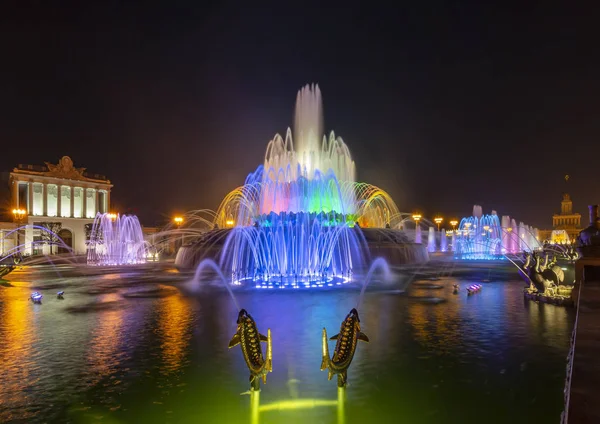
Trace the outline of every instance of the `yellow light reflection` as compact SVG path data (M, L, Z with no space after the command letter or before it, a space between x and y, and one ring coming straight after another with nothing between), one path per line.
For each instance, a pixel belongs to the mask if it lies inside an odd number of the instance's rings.
M32 305L24 296L20 298L6 298L0 309L0 324L3 328L4 337L0 342L0 361L1 365L0 374L0 390L3 394L0 398L0 409L7 409L12 405L22 403L27 395L23 394L23 383L29 379L30 366L32 359L33 345L36 341L36 331L31 319L33 314L32 309L40 305ZM18 418L24 419L28 417L22 416Z
M259 409L261 413L262 412L277 410L285 410L306 409L310 409L323 406L337 406L337 400L311 399L291 399L293 400L288 400L270 403L271 404L261 405Z
M159 331L162 341L161 345L163 358L163 367L161 367L161 372L168 373L176 371L180 369L184 360L190 336L189 328L192 318L192 314L188 303L179 294L162 298L158 306L158 315L160 316L159 327Z
M124 323L123 316L124 312L122 308L118 307L114 309L105 311L98 315L97 323L92 332L92 339L88 351L89 374L92 378L92 385L97 384L101 379L110 375L119 363L114 359L118 354L120 337ZM103 302L119 302L122 298L116 293L110 293L99 298Z

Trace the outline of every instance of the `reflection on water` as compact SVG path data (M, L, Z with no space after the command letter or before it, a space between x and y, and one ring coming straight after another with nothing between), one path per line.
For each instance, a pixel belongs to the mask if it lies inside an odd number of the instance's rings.
M30 310L42 306L31 304L26 297L3 296L0 301L0 410L8 411L7 418L16 417L10 413L11 409L27 400L28 394L23 383L35 380L36 376L30 375L36 371L23 365L22 359L32 356L32 347L36 332L30 328L32 326ZM24 411L17 416L21 418L29 418L32 414Z
M121 347L124 328L124 312L122 308L115 308L117 309L107 310L102 313L95 316L94 324L91 330L91 338L87 352L87 370L91 378L90 385L96 385L103 379L111 376L122 361L121 356L125 354ZM98 296L98 303L116 302L120 300L120 296L115 293Z
M320 368L322 327L335 332L350 309L356 305L358 293L348 290L336 292L238 292L238 303L253 316L261 333L271 329L273 337L273 371L259 394L239 396L249 388L247 367L239 350L226 348L236 328L237 312L225 290L211 288L192 298L182 295L176 287L166 291L155 274L145 284L143 274L128 271L128 276L113 273L102 277L71 278L69 291L64 301L55 300L56 280L49 284L32 272L31 281L0 290L0 423L17 417L28 422L44 422L197 423L361 423L366 422L451 423L476 422L496 423L559 422L564 376L564 364L573 322L573 310L522 301L522 282L489 282L478 295L452 294L453 278L437 282L443 289L412 288L407 295L367 292L360 314L362 331L368 335L371 343L360 343L348 375L348 388L341 392ZM33 286L40 288L45 297L42 306L26 301ZM440 303L430 303L431 296L444 300ZM465 407L465 399L478 399Z
M187 364L186 358L189 340L191 336L191 323L192 315L189 302L181 296L175 295L158 300L157 309L158 317L158 329L157 334L162 342L161 344L162 354L162 365L160 371L167 375L177 371Z

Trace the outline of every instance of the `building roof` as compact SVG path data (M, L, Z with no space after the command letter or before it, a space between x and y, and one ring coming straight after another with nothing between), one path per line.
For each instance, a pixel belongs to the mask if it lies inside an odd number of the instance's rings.
M50 177L99 183L106 184L112 184L104 175L88 173L85 168L74 168L72 159L68 156L63 156L57 165L47 162L45 166L35 165L28 165L20 164L15 168L13 170L11 174L26 175L30 175Z

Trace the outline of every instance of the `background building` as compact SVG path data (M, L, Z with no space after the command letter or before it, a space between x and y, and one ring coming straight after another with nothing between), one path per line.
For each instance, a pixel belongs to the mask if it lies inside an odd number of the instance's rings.
M110 211L110 191L113 186L105 176L86 172L84 168L75 168L70 157L64 155L56 165L46 162L46 166L20 165L10 173L9 181L12 209L24 211L21 217L15 214L15 223L3 223L0 227L4 233L18 225L29 225L20 236L19 244L26 243L23 254L45 254L67 252L66 247L72 248L76 254L85 254L86 244L94 218L98 212L102 213ZM39 229L41 226L57 234L64 242L65 246L59 245L49 247L59 241L50 233ZM5 241L5 250L10 241Z
M547 240L553 243L567 243L575 241L581 230L581 214L577 213L573 213L573 205L569 193L563 193L563 199L561 203L561 213L553 215L553 224L552 229L544 230L540 230L540 239L543 241Z

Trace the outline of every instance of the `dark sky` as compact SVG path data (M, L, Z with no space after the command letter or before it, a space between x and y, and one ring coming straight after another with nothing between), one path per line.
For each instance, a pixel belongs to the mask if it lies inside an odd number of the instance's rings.
M600 156L600 62L598 53L597 10L520 5L515 9L480 4L489 2L408 2L406 6L382 7L380 2L341 2L336 6L321 6L319 2L223 2L210 8L201 2L165 2L161 8L142 4L159 2L82 2L21 2L20 11L3 4L1 13L0 120L0 170L8 171L19 163L43 164L66 155L91 172L106 174L114 184L112 199L117 211L135 210L147 226L175 212L203 208L216 209L221 199L262 162L268 140L292 124L296 91L307 82L318 82L324 95L325 127L344 138L357 164L358 178L386 189L404 212L418 209L425 214L469 215L474 202L543 228L551 225L551 214L558 211L566 173L576 209L586 215L586 204L599 202L598 163ZM33 4L53 3L64 7Z

